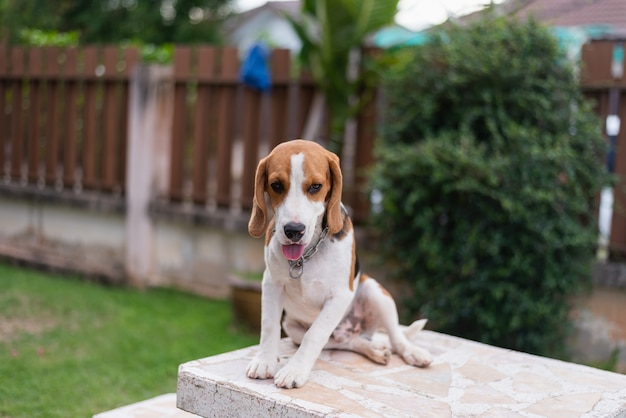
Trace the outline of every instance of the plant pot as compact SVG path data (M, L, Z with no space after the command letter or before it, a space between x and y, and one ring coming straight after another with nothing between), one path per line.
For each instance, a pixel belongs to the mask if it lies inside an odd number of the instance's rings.
M231 292L231 304L233 312L233 318L236 325L243 326L253 332L259 333L261 321L261 282L246 280L236 276L230 276L229 281Z

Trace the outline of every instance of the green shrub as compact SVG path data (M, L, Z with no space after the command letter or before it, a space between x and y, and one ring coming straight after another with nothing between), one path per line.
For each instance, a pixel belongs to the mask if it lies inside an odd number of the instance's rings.
M48 31L38 29L24 28L19 31L19 42L24 45L40 47L45 46L50 46L69 47L78 45L79 35L77 31L68 32Z
M563 355L571 298L588 280L596 241L595 196L607 178L602 161L604 150L601 125L582 98L571 66L567 63L547 29L534 22L520 23L499 18L482 20L465 28L450 26L432 34L428 44L396 53L396 64L387 74L388 109L371 186L381 192L380 212L372 220L385 234L384 253L395 261L397 275L410 281L414 293L404 306L410 316L427 316L436 330L536 354Z

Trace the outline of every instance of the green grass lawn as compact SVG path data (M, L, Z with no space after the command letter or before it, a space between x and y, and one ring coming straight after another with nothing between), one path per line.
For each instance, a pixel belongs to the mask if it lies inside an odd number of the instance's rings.
M225 301L214 301L172 290L156 289L145 291L116 287L108 287L65 276L48 274L0 264L0 417L84 417L176 390L177 368L180 363L258 343L258 336L232 329L230 305Z

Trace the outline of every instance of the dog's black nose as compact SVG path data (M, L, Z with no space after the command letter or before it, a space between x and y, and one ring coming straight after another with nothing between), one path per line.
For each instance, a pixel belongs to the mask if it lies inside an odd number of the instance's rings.
M289 222L284 226L284 230L285 236L293 242L299 241L304 233L305 225L301 223Z

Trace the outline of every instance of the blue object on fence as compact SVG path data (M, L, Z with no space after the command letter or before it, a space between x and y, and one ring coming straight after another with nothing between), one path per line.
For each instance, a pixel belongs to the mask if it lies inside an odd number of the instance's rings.
M269 52L267 47L263 44L257 43L250 49L240 71L240 78L243 83L259 91L265 91L269 89L271 84L268 63Z

